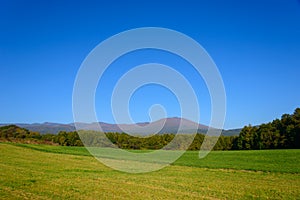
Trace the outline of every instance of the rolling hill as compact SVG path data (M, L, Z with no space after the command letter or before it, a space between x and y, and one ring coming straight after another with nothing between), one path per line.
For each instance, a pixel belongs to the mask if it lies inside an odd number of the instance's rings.
M205 125L196 123L192 121L182 118L175 117L171 118L166 118L162 119L149 123L150 122L145 122L133 124L112 124L103 122L85 123L78 122L74 123L67 124L44 122L46 123L35 123L31 124L21 123L14 124L20 127L25 128L31 131L39 132L42 134L50 133L52 134L56 134L61 131L67 131L65 132L75 131L76 129L85 130L98 130L99 124L104 132L124 132L132 134L138 134L145 135L155 133L163 134L166 133L176 133L179 129L178 133L194 133L197 126L198 128L198 133L206 133L209 127ZM233 129L229 130L223 130L222 134L227 136L238 135L241 129ZM0 124L0 126L4 126L9 124ZM180 123L182 125L179 130Z

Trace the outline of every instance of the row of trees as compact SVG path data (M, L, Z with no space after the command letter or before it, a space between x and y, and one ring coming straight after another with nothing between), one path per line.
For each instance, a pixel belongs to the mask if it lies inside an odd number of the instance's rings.
M26 129L18 127L19 126L13 125L8 125L10 126L6 126L0 127L0 138L3 140L9 140L7 141L14 140L31 139L38 139L40 138L40 134L37 132L32 132Z
M65 146L83 146L82 142L81 141L77 132L58 132L60 133L56 135L54 134L45 134L41 135L40 133L30 131L24 128L19 127L15 125L10 125L6 126L0 127L0 141L21 142L34 143L38 143L55 144Z
M81 138L85 145L89 146L93 146L110 147L116 146L120 148L127 149L163 149L161 148L172 150L186 150L184 149L193 150L200 150L202 146L205 136L204 134L180 134L176 136L175 134L167 134L155 135L150 137L144 138L131 136L127 134L123 133L106 133L104 137L103 133L101 136L98 132L92 132L88 131L84 133L80 133ZM230 150L237 149L237 142L238 136L221 136L218 138L213 138L215 137L208 138L208 144L210 147L210 143L215 143L213 150Z
M35 143L55 144L65 146L83 146L83 143L88 146L101 147L112 147L116 146L125 149L160 149L164 147L167 149L176 149L181 150L185 149L194 150L199 150L206 135L200 134L193 135L189 134L184 134L178 135L175 139L175 134L165 134L155 135L148 137L136 137L123 133L105 133L105 134L94 131L66 132L62 131L57 134L44 134L42 135L37 132L30 132L29 130L13 125L0 127L0 140L5 141ZM237 137L230 136L232 137L221 136L214 147L215 150L229 150L233 148L233 143Z
M267 149L290 148L300 148L300 108L297 108L292 115L286 114L282 115L281 119L277 119L269 123L258 126L245 126L241 131L237 140L237 149Z
M94 131L67 132L61 131L57 135L51 134L42 135L36 132L31 132L23 128L18 127L14 125L9 125L11 126L0 127L0 139L7 141L20 141L24 140L34 142L52 144L56 144L64 146L83 146L83 144L90 146L112 147L115 146L125 149L175 149L182 150L180 149L199 150L206 136L202 134L197 134L193 135L189 134L182 134L175 137L175 134L162 134L145 137L136 137L123 133L108 133L102 134L98 132ZM239 136L222 136L218 138L210 138L211 143L216 141L216 143L213 150L239 150L262 149L295 148L300 148L300 108L297 108L292 115L284 114L281 119L277 119L269 123L258 126L245 126L241 131Z

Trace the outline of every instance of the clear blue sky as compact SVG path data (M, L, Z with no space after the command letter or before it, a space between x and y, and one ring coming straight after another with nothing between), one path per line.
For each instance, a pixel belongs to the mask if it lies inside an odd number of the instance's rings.
M23 1L5 0L0 2L0 89L1 93L0 104L0 123L24 122L29 123L50 121L54 122L69 123L73 121L72 112L72 90L77 71L85 57L98 43L115 34L133 28L153 26L174 29L192 37L204 47L216 63L223 78L227 95L227 113L225 128L235 128L250 124L258 124L278 118L284 113L291 113L295 108L300 106L299 82L300 78L300 2L296 0L244 1L216 1L212 0L202 1L163 1L159 0L143 1L38 1L25 0ZM155 51L136 52L116 61L105 77L107 87L98 90L96 96L99 121L114 122L109 108L110 83L113 84L122 73L124 68L154 60L176 67L196 83L199 77L193 79L192 72L187 70L188 64L166 53ZM173 95L165 89L155 86L146 86L135 93L129 106L135 121L149 121L148 110L152 103L165 104L169 117L180 115L177 102ZM201 123L208 124L210 115L210 106L208 94L204 85L197 88L197 94L200 100Z

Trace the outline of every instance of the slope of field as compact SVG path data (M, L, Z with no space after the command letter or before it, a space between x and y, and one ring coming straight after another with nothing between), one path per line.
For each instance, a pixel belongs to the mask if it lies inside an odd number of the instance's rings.
M0 142L0 199L109 199L298 199L300 195L299 150L261 151L249 151L249 154L242 152L213 152L206 158L201 161L197 161L197 152L188 152L173 165L156 172L141 174L129 174L115 171L101 164L83 148L76 148L39 145L14 145Z
M300 150L296 149L292 149L288 150L255 150L233 151L213 151L208 154L208 156L203 159L198 159L198 151L188 151L184 153L182 157L177 160L173 165L187 166L204 168L223 169L252 170L251 171L275 172L292 173L300 173ZM11 145L15 145L39 151L55 153L62 154L66 154L86 156L92 156L85 147L77 147L57 146L30 144L19 144L11 143ZM128 150L134 152L146 152L151 150Z

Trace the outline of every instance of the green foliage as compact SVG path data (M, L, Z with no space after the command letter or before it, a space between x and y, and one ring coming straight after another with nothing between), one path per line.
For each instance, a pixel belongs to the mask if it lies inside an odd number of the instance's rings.
M77 132L68 132L62 131L57 134L59 135L54 136L53 139L54 142L60 144L58 145L67 146L83 146L83 144Z
M29 139L43 143L55 143L64 146L82 146L84 145L94 147L111 147L116 146L123 149L143 150L144 149L154 150L158 149L179 150L200 150L202 144L206 135L200 134L193 135L189 134L181 134L177 135L174 141L175 134L158 134L146 137L137 137L123 133L102 133L94 131L88 131L70 132L60 131L57 135L49 134L41 135L35 132L31 132L27 130L13 125L0 127L0 139L10 141L27 141ZM253 126L249 125L244 127L238 136L220 136L217 141L217 137L206 138L206 143L216 144L212 150L229 150L274 149L300 148L300 108L297 108L292 115L286 114L282 115L281 120L277 119L269 123L258 126ZM191 141L191 137L195 137L194 138L190 146L188 141Z
M36 132L31 132L26 129L18 127L19 126L13 125L10 125L6 126L0 127L0 138L6 139L6 140L10 141L16 139L34 138L40 138L40 134Z
M79 133L81 139L86 146L93 147L113 147L113 145L123 149L143 150L144 149L155 150L163 148L169 150L199 150L203 142L205 135L201 134L197 134L193 135L189 134L178 134L175 140L175 134L160 134L154 135L147 137L137 137L133 136L123 133L105 133L105 134L94 131L80 131ZM226 150L235 149L234 144L237 138L236 136L220 136L219 140L216 143L214 150ZM189 141L193 142L189 145ZM172 140L172 144L168 144L171 142Z
M257 127L253 127L250 125L243 128L237 140L237 149L275 149L292 148L290 149L300 148L300 108L297 108L292 115L286 114L282 115L281 119L276 119L271 122L266 124L262 124Z

